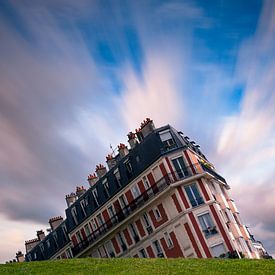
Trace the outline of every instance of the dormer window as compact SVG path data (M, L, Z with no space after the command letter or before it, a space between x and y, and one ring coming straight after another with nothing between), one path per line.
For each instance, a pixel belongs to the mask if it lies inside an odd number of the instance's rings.
M72 213L73 220L76 226L78 224L77 215L76 207L73 207L71 210L71 215Z
M44 244L42 242L39 246L42 253L44 252Z
M107 179L104 179L102 183L103 185L104 191L104 195L107 199L110 195L109 192L109 185Z
M121 187L121 176L118 168L114 170L115 181L118 188Z
M125 162L126 171L127 175L128 178L132 177L133 173L133 171L131 163L129 159Z
M87 215L86 212L85 208L88 204L86 197L85 199L81 200L80 203L82 212L85 217Z
M166 131L159 132L160 138L164 146L166 151L170 150L176 147L176 144L169 130L164 130Z
M92 190L93 196L96 206L98 206L99 205L98 200L98 196L97 189L93 189L95 190Z

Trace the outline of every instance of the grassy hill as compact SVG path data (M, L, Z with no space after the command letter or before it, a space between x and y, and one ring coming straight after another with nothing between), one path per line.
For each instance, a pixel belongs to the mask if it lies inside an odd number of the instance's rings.
M109 274L155 274L159 275L164 274L233 274L275 274L275 260L231 260L209 259L126 259L96 259L87 258L83 259L60 260L39 262L25 263L16 263L0 265L0 274Z

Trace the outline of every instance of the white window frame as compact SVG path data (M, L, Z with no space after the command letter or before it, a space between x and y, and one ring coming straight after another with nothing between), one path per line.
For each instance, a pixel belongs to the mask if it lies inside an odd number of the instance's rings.
M145 189L148 190L150 187L151 189L151 186L149 181L147 177L148 176L143 176L143 178L142 178Z
M80 201L80 203L82 210L84 214L84 216L88 216L87 215L85 208L87 205L86 199L84 199Z
M96 188L92 190L93 196L97 206L99 206L98 197L97 189Z
M161 220L162 218L161 214L158 208L159 207L155 207L153 210L154 215L157 221Z
M166 232L164 232L164 235L168 248L173 248L174 246L174 244L171 238L170 233Z
M75 205L73 208L72 206L71 212L73 219L76 225L78 225L77 213Z
M134 184L131 188L131 192L133 195L134 199L135 199L141 195L141 193L139 187L138 188L137 184Z

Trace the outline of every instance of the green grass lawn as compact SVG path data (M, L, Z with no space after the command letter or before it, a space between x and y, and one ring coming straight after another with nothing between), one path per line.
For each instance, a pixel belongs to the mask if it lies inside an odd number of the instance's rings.
M60 260L26 263L16 263L0 265L0 274L83 274L159 274L215 274L275 274L275 260L244 260L246 259L236 260L206 259L124 259L96 259L87 258L83 259Z

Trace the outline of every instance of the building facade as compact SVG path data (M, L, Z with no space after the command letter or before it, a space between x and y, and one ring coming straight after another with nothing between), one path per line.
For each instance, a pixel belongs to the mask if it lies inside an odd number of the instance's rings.
M76 192L66 196L67 205L65 221L60 216L50 220L51 232L46 236L37 231L38 238L26 242L26 261L79 257L135 257L196 258L233 257L260 258L259 252L253 244L251 236L242 222L237 208L228 191L230 188L225 179L217 173L214 167L207 159L195 143L169 125L164 126L156 129L152 120L146 119L136 131L128 134L130 149L123 144L118 145L118 155L107 155L106 160L108 168L101 164L96 167L95 173L88 176L89 188L77 187Z

